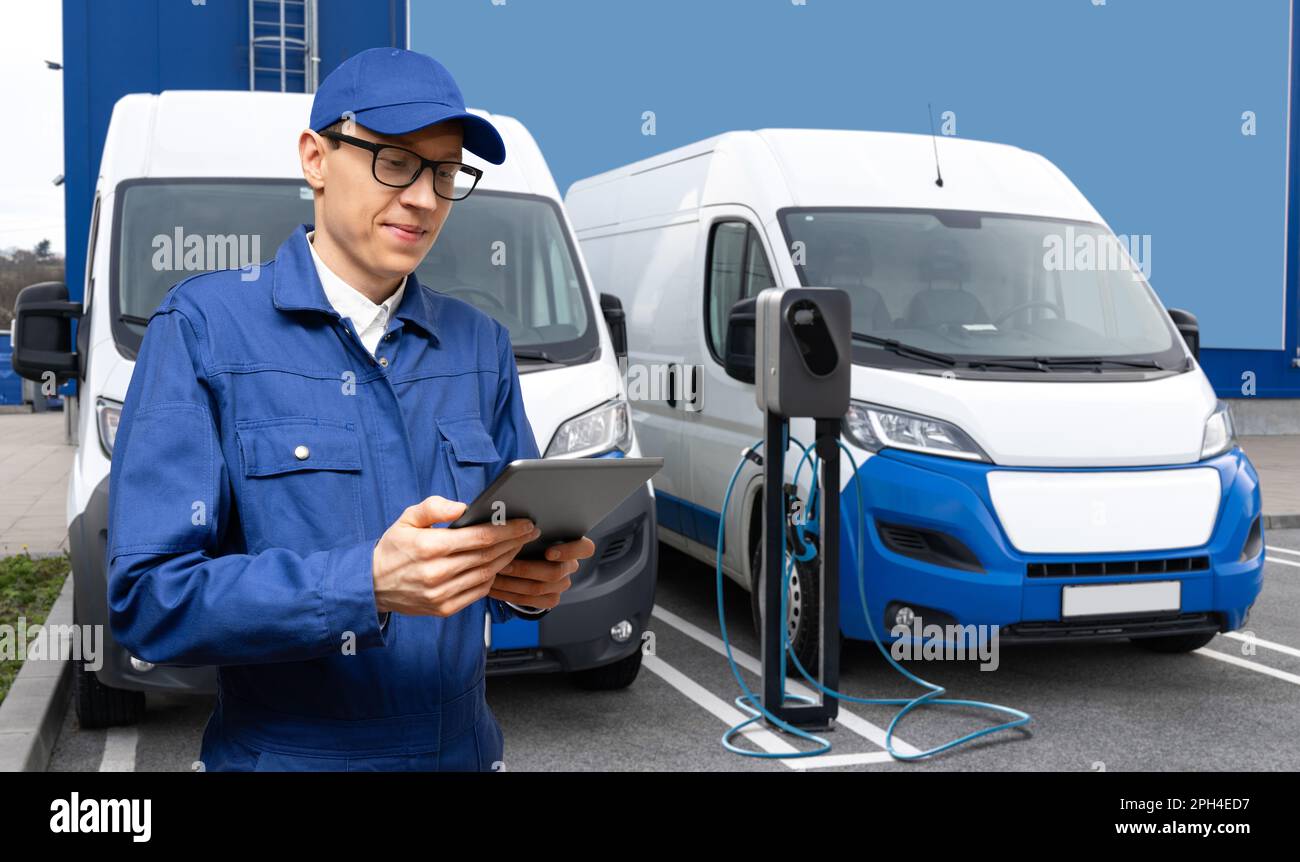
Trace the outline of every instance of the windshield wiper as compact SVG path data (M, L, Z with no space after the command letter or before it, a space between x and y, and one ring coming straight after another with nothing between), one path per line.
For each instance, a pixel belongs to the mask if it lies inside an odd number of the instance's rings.
M1009 358L1004 360L994 359L971 360L964 363L968 368L989 368L996 367L1020 370L1028 370L1046 372L1050 370L1040 357L1026 357L1022 359Z
M1050 366L1090 366L1098 368L1105 364L1127 367L1166 370L1158 361L1148 359L1140 360L1127 360L1105 357L1038 357L1036 360Z
M1052 368L1073 366L1088 367L1099 371L1103 365L1109 364L1127 367L1167 370L1155 360L1126 360L1103 357L1055 357L1033 356L1031 357L1010 357L1002 359L988 359L972 360L965 363L967 367L976 368L998 367L1049 372Z
M513 353L517 361L522 360L565 365L578 365L589 361L599 352L599 345L595 345L585 352L575 356L558 359L544 349L537 347L525 346L513 347Z
M558 362L549 353L542 349L529 347L513 347L513 353L516 360L522 359L543 362L554 363Z
M858 332L851 332L852 339L862 341L880 346L899 355L923 360L951 367L957 364L957 360L953 357L946 354L930 351L905 344L894 339L888 339Z
M123 322L144 326L147 326L151 318L147 318L125 313L121 313L119 316L119 320Z

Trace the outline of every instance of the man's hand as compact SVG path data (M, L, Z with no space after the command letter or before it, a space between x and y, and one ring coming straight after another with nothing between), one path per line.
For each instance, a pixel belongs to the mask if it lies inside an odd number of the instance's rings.
M394 611L415 615L449 616L489 594L498 572L513 559L523 545L541 535L530 519L513 518L500 525L485 524L459 528L430 529L431 524L455 521L468 505L435 495L407 508L379 539L371 559L377 612ZM547 566L565 566L569 563L551 563Z
M578 560L589 558L594 554L595 546L592 540L585 536L580 539L550 546L545 553L546 560L514 559L501 569L489 596L527 607L554 608L559 602L561 593L571 586L570 575L578 570Z

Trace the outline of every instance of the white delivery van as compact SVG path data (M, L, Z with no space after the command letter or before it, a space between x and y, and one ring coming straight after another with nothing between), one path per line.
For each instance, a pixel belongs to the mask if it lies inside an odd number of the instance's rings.
M1198 365L1195 317L1164 309L1140 268L1078 189L1048 159L1012 146L922 135L826 130L768 129L729 132L578 181L565 200L596 285L621 297L627 314L630 385L667 364L673 385L633 400L633 420L646 453L667 458L656 484L659 537L712 565L724 492L741 450L764 435L753 389L753 297L766 287L837 287L852 301L852 405L842 423L843 438L859 459L865 510L860 512L850 462L842 457L841 629L849 638L870 638L856 590L859 555L865 564L868 605L881 636L898 624L997 625L1003 638L1029 641L1125 637L1160 651L1190 650L1242 624L1262 585L1263 544L1258 476L1233 437L1230 417ZM751 462L738 479L725 518L722 565L729 577L752 589L759 569L761 470ZM788 626L805 667L816 653L816 571L800 564L790 580ZM794 420L790 436L812 442L812 420ZM808 504L808 468L798 494ZM786 457L788 477L799 459Z
M14 367L34 380L49 369L79 380L79 444L68 485L67 511L78 623L103 624L106 658L97 674L77 667L76 704L83 727L133 721L141 717L145 691L215 692L214 669L152 666L127 655L113 640L107 618L106 581L107 494L115 429L148 318L172 285L193 273L156 268L150 254L126 254L126 248L152 249L147 237L170 237L180 224L187 234L252 237L225 269L271 258L298 224L314 222L312 194L302 177L296 139L308 123L311 95L222 91L170 91L125 96L114 105L94 198L83 303L68 302L64 285L35 285L19 297ZM510 328L530 423L546 458L638 456L617 357L625 348L618 300L594 293L548 166L529 131L515 118L474 111L490 119L505 139L507 158L502 165L487 164L466 151L465 159L486 172L472 196L459 204L416 274L422 284L469 301ZM517 618L491 626L488 672L574 671L578 684L597 689L630 685L640 667L640 642L652 608L657 559L652 485L648 483L590 533L597 546L557 608L537 622ZM484 236L505 240L519 265L495 268ZM69 337L71 317L80 319L75 346Z

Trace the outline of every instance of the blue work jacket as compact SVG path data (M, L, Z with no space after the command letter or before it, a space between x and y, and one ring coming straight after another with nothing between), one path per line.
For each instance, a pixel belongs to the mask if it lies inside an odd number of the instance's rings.
M501 731L484 698L486 614L502 622L516 614L505 602L487 597L448 617L393 614L382 630L373 590L372 555L378 540L405 508L435 494L469 503L512 459L540 457L525 409L509 333L499 322L462 301L421 286L413 273L373 357L326 298L301 224L268 263L194 275L171 287L149 321L120 418L112 457L108 538L108 601L112 634L131 654L149 662L217 667L218 702L205 730L201 757L205 769L491 769L501 758Z

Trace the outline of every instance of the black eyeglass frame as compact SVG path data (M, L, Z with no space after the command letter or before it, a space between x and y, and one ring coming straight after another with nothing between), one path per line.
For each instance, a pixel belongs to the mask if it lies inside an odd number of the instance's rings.
M455 165L459 171L464 171L475 179L462 197L449 197L438 192L436 181L434 185L435 194L444 199L454 201L465 200L476 187L484 172L480 169L455 160L430 160L407 148L394 145L369 141L330 130L320 132L323 136L372 151L372 175L377 182L392 188L405 188L414 184L427 168L433 168L435 173L440 165ZM393 184L379 178L377 172L377 161L380 150L389 148L408 153L419 161L420 165L409 181L403 184Z

